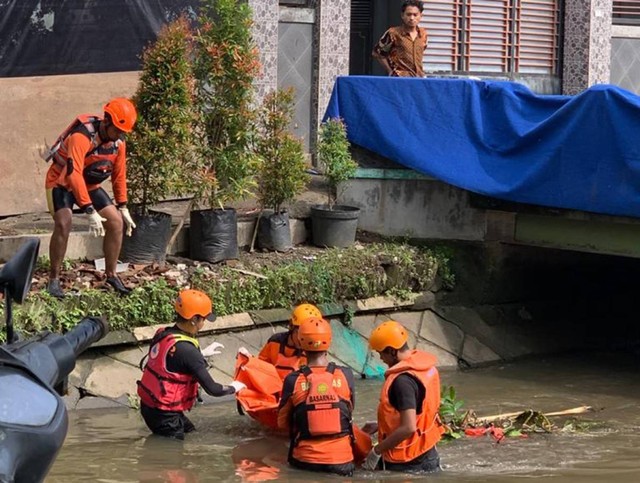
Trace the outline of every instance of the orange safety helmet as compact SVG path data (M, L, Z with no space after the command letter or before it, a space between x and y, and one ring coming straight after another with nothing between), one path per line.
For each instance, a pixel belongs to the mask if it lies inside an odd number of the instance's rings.
M214 321L216 319L216 315L213 311L211 299L204 293L198 290L184 290L180 292L175 302L175 310L183 319L188 320L197 315L205 318L210 321Z
M305 351L317 352L324 351L328 351L331 344L332 336L331 326L328 321L320 317L312 317L304 320L299 328L298 337L301 349Z
M319 308L312 304L304 303L299 305L293 310L290 322L294 326L300 326L306 319L311 318L322 318L323 316Z
M109 114L114 126L120 130L127 133L132 131L137 118L137 112L133 103L128 98L114 98L104 105L103 109L105 113Z
M406 330L400 323L390 320L381 324L373 330L369 338L369 346L376 351L381 352L390 347L397 350L403 347L406 343L408 339L408 335Z

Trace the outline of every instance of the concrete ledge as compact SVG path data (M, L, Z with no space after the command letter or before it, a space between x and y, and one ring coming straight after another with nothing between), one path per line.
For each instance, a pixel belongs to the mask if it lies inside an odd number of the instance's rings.
M82 259L92 260L103 257L103 238L91 236L88 231L79 231L70 233L66 254L66 258L73 260ZM0 237L0 263L4 263L14 255L27 238L38 238L40 242L39 256L48 256L51 233L38 233L7 236ZM238 222L237 241L240 248L250 246L256 220L242 220ZM290 219L290 228L293 245L297 245L305 243L308 237L308 233L304 219ZM179 233L174 244L170 250L170 254L187 253L189 249L189 226L184 226Z

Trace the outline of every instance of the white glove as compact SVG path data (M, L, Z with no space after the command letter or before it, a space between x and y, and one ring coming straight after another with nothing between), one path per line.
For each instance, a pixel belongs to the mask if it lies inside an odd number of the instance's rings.
M380 459L381 459L381 455L376 452L377 445L374 445L370 451L362 465L362 468L366 470L372 471L376 470L378 464Z
M103 236L105 235L105 231L102 223L108 221L99 215L97 211L93 211L92 213L88 215L89 219L89 231L94 237Z
M205 357L209 357L214 355L221 354L221 351L217 349L224 349L224 345L220 343L216 342L213 342L213 343L203 349L202 350L202 355Z
M251 353L245 347L241 347L238 349L238 353L243 355L247 357L252 357Z
M236 394L237 393L246 387L246 385L240 381L234 380L229 385L234 388Z
M137 227L133 220L127 207L125 206L124 206L119 208L119 210L121 213L123 217L124 221L126 225L126 235L131 237L133 229Z

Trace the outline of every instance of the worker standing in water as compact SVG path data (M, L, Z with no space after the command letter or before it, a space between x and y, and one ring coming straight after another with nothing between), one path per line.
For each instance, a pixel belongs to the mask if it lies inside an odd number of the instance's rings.
M269 362L274 365L283 381L288 374L304 365L305 359L298 341L298 330L303 321L312 317L322 318L322 314L316 306L306 303L298 305L293 311L287 331L278 333L271 336L258 355L259 359Z
M278 426L282 429L288 429L290 434L289 464L297 468L311 471L333 473L343 476L351 476L355 468L354 462L352 418L355 396L353 374L349 368L337 366L328 361L327 354L331 344L332 333L330 323L321 318L307 318L299 327L298 337L300 346L305 352L308 364L288 375L284 382L283 392L278 412Z
M365 469L371 470L382 469L394 471L426 473L440 471L440 460L436 447L444 430L439 418L440 396L440 384L439 373L435 366L437 359L431 354L417 350L410 350L407 343L408 334L405 328L397 322L389 320L383 323L373 330L369 339L370 348L379 353L381 359L389 368L386 372L379 403L377 423L367 423L362 429L371 434L378 432L378 444L373 446L363 465Z
M155 434L180 440L184 439L185 434L195 430L195 426L184 413L192 408L196 401L199 385L211 396L216 397L233 394L245 388L244 384L235 380L229 386L222 385L214 381L208 371L208 367L195 335L203 328L205 321L214 321L216 317L209 297L199 290L183 290L175 301L176 324L171 327L159 329L152 340L142 378L138 383L138 393L141 402L140 407L142 416L149 429ZM223 346L214 343L218 348Z

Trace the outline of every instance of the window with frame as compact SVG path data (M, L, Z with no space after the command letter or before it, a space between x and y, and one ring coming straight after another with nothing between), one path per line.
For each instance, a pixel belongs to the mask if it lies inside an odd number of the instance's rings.
M421 25L428 30L429 42L423 61L426 72L502 74L512 73L554 75L558 73L559 65L560 0L430 0L425 2Z
M612 23L615 25L640 25L640 0L613 0Z

